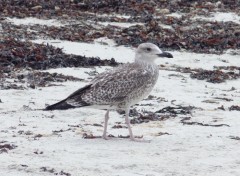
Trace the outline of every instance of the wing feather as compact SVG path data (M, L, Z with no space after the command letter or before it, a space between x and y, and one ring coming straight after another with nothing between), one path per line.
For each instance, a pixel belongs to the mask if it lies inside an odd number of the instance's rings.
M132 63L130 64L126 64L109 71L104 72L96 76L90 83L84 91L77 91L70 95L67 99L67 103L76 106L80 103L84 102L90 105L111 105L117 104L123 102L130 96L135 93L141 92L143 87L145 88L149 85L151 81L152 73L147 70L146 71L146 67L142 67L138 65Z
M135 91L139 91L142 87L142 86L146 86L151 76L151 74L141 67L136 67L136 65L132 64L125 64L125 65L117 68L111 71L103 72L105 73L100 74L93 79L91 83L92 84L91 89L83 98L86 102L100 104L113 104L121 102L125 100L129 95L130 94Z

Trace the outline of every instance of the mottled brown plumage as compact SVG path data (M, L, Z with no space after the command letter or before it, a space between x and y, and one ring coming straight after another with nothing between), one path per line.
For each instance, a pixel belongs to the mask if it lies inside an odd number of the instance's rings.
M124 109L128 106L134 105L136 103L146 96L146 94L149 94L156 82L158 77L158 70L157 66L147 65L147 66L140 63L132 63L130 64L126 64L115 69L111 71L105 72L101 74L94 78L88 87L83 93L78 91L71 95L66 101L69 104L75 106L82 106L83 102L90 106L92 105L100 109L107 109L105 108L114 109Z
M86 106L102 109L108 109L105 118L105 125L103 137L106 139L107 123L109 117L108 114L110 109L124 109L126 112L126 122L128 126L131 139L134 140L130 126L128 116L130 106L131 106L142 100L144 97L148 96L151 91L156 83L159 75L159 71L158 67L153 61L158 57L166 57L170 58L173 56L169 53L163 52L155 45L150 43L146 43L139 45L139 46L136 52L135 62L126 64L112 70L104 72L96 76L89 84L82 88L78 90L65 99L53 105L47 107L46 110L64 109L81 107Z

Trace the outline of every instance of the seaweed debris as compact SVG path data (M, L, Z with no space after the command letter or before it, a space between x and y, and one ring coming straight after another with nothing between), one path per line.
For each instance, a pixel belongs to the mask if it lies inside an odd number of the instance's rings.
M240 2L236 0L228 1L225 0L216 2L214 0L192 1L183 0L179 1L161 1L153 0L149 2L129 0L131 1L105 0L101 1L95 0L86 0L82 1L76 0L72 1L64 0L59 1L33 0L26 2L22 1L18 3L13 0L0 3L0 8L2 20L0 20L3 30L2 35L6 37L13 37L23 39L31 39L39 37L74 41L89 42L101 37L107 37L114 40L119 45L136 46L140 43L148 41L156 44L163 49L184 50L203 53L215 53L220 54L229 49L240 49L240 35L238 23L230 22L205 21L200 19L194 19L195 16L210 16L215 12L230 12L239 13ZM55 19L69 21L69 25L63 25L60 27L55 26L37 25L30 26L22 25L18 26L7 22L3 19L6 17L15 17L19 18L32 17L47 19ZM110 24L112 22L134 22L142 23L142 25L132 25L129 27L118 27ZM176 13L181 14L180 17L170 16L165 14ZM98 22L109 22L110 25L105 26ZM126 18L120 15L130 15ZM110 14L115 14L115 16L109 15Z
M207 82L216 83L221 83L225 81L226 80L230 80L240 78L240 74L237 74L233 72L224 72L220 70L206 70L198 69L200 70L196 73L191 73L190 76L192 78L200 80L206 80Z
M223 126L230 127L230 125L226 124L210 124L198 122L188 121L192 118L190 117L187 117L183 118L180 122L184 125L196 125L203 126L218 127L222 127Z
M178 115L188 115L192 113L190 112L194 109L196 109L196 107L192 106L178 106L176 107L168 106L164 108L155 112L155 113L168 115L176 117Z
M229 108L230 111L235 111L233 110L237 111L240 111L240 106L234 105L233 105L230 107Z
M176 117L180 115L191 115L192 110L196 109L196 107L192 106L179 106L173 107L170 106L163 108L155 112L144 111L143 113L137 113L139 114L134 116L138 116L130 120L130 123L133 124L147 123L151 121L162 121L167 120L167 119Z
M4 77L12 79L14 81L4 81L0 82L0 90L15 89L19 90L23 90L27 88L31 88L34 89L38 87L45 87L56 86L60 84L53 84L56 83L60 83L68 81L83 81L84 79L79 78L71 76L69 76L57 73L53 73L36 71L28 71L28 73L21 73L17 74L14 72L12 72L4 75L6 76Z
M190 73L190 77L194 79L202 80L206 80L207 82L214 83L221 83L226 81L227 80L231 80L238 79L240 78L240 74L239 67L231 66L233 67L227 67L221 66L223 67L214 67L214 70L205 70L200 68L198 69L192 69L189 67L178 67L173 70L178 72L185 73Z
M0 154L3 153L8 153L9 150L13 150L13 149L17 148L17 146L13 144L9 144L5 142L7 141L0 141Z
M32 16L39 17L37 16L41 15L45 17L58 16L75 16L73 17L79 16L82 12L107 13L113 13L124 14L134 16L140 15L143 16L148 14L165 12L167 11L161 11L158 9L168 9L167 12L172 13L177 12L186 13L193 12L197 14L202 14L208 12L213 12L217 10L223 11L227 11L238 12L240 3L238 0L222 0L217 2L214 0L191 1L187 0L175 1L168 2L170 1L161 0L159 3L159 0L152 0L148 2L141 0L135 1L137 0L100 0L102 1L94 0L63 0L59 1L37 0L21 1L9 0L7 1L3 1L0 6L0 11L2 11L4 15L19 17Z
M111 60L102 60L97 57L88 57L70 54L63 53L62 49L53 47L52 45L34 44L27 41L25 42L11 38L9 38L0 42L0 64L1 72L6 73L11 72L11 68L30 68L38 70L44 70L52 68L67 67L78 67L101 66L115 66L119 64L112 58Z

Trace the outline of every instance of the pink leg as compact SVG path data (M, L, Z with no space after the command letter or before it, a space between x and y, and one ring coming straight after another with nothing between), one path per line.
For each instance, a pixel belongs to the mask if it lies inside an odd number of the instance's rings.
M107 139L105 140L109 139L107 136L107 128L109 117L109 111L108 109L105 115L104 129L103 136L102 135L103 139Z
M134 138L130 124L129 115L129 110L130 112L129 108L127 108L125 114L126 112L125 117L125 121L128 127L130 138L132 141L139 142L151 142L147 140L142 140L136 139Z

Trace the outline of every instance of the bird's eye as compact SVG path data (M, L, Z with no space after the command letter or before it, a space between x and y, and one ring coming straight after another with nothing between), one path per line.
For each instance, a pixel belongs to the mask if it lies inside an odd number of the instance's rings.
M151 48L146 48L147 51L151 51Z

